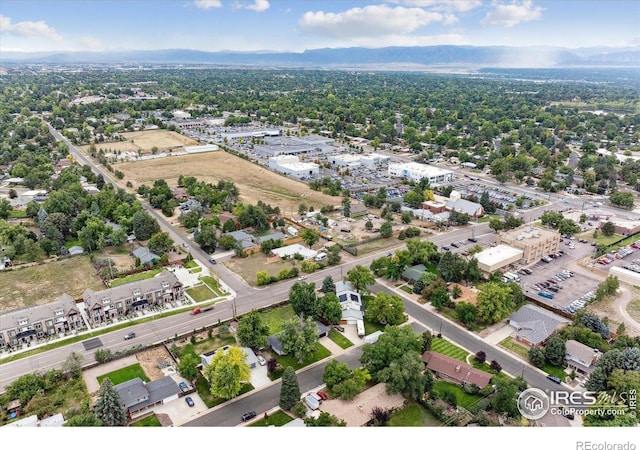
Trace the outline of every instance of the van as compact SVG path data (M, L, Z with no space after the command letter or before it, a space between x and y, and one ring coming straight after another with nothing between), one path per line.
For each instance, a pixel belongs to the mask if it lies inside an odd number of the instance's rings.
M365 336L365 332L364 323L362 320L357 320L356 322L357 332L359 337L363 337Z
M547 379L548 379L558 384L560 384L561 383L561 379L555 376L551 375L547 375Z
M321 261L325 259L326 259L327 255L326 253L322 252L316 255L314 259L316 261Z

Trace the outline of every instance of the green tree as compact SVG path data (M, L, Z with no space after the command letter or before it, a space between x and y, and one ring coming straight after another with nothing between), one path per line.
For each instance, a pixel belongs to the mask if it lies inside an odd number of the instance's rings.
M138 211L132 215L132 230L135 235L136 239L140 241L144 241L150 239L153 234L160 232L160 228L156 220L152 216L147 213L143 211Z
M516 418L521 416L517 405L518 392L520 389L522 381L517 379L513 380L509 379L500 378L495 381L496 389L496 393L491 400L491 405L494 411L499 414L503 414L509 417Z
M200 359L193 353L187 353L181 357L178 365L178 369L181 376L186 379L190 381L195 380L198 374L198 366L200 363Z
M62 365L62 371L67 374L71 375L72 377L77 378L81 376L82 370L82 363L84 359L82 355L76 352L71 352L67 358Z
M283 373L280 394L279 407L284 410L290 410L300 399L301 394L297 377L295 371L292 366L287 366Z
M381 225L380 229L380 233L383 238L388 238L392 236L392 231L393 233L391 222L387 221Z
M318 339L316 324L309 316L304 322L297 318L285 322L283 331L280 336L280 340L284 351L289 354L300 363L316 351Z
M335 293L335 284L333 278L329 275L328 275L323 279L322 286L322 292L326 294L327 293L331 292Z
M419 353L415 351L408 351L395 360L390 363L388 367L382 369L378 374L378 380L386 383L386 390L388 394L400 393L409 398L415 400L421 399L425 392L426 378L423 373L424 369L424 364Z
M508 316L515 307L511 289L503 283L495 282L490 282L480 286L477 301L478 314L481 320L488 323L496 323Z
M226 233L227 232L232 232L236 230L236 226L234 221L231 219L229 219L223 223L222 232Z
M305 317L310 316L315 316L316 312L316 307L317 295L315 291L315 283L297 282L290 288L288 299L296 315Z
M476 321L478 312L476 307L473 304L465 302L458 302L455 309L457 319L464 324L467 328L471 328Z
M429 299L432 305L439 310L450 306L452 302L451 301L449 294L444 286L440 286L433 291L429 297Z
M220 351L216 352L210 364L205 367L203 372L210 382L210 390L212 394L220 398L229 399L237 396L242 388L242 385L250 380L250 369L247 363L244 361L246 356L240 347L230 347L226 352Z
M317 418L311 417L304 418L304 422L307 427L346 427L346 422L343 420L335 416L323 411Z
M334 324L339 322L342 316L342 308L339 299L334 292L330 292L318 299L316 314L318 318L323 319L325 322Z
M93 411L96 418L102 422L103 426L125 426L127 418L119 396L115 390L109 377L105 377L101 385Z
M448 282L458 282L462 280L466 269L467 269L467 263L460 255L449 252L445 252L441 257L437 267L438 271L443 279Z
M350 269L347 273L347 280L352 283L355 289L361 294L368 291L368 286L369 286L375 283L375 278L368 267L360 265L356 265L354 268Z
M267 343L267 337L269 333L269 326L263 321L262 316L258 311L252 310L251 312L242 316L238 322L236 335L240 344L253 349L260 349L266 347Z
M607 221L601 226L601 230L604 236L613 236L615 233L615 226L613 222Z
M232 235L227 234L223 234L225 235L220 236L218 243L223 249L228 250L233 248L236 244L235 240Z
M399 325L405 321L404 306L401 298L396 295L391 295L381 291L374 297L369 299L365 313L365 318L370 321L377 322L384 325Z
M310 247L318 241L320 237L320 233L319 231L312 228L307 228L300 231L299 235L307 245L308 246Z
M544 351L545 357L548 363L552 365L558 366L562 366L566 353L565 341L561 337L555 336L548 340L545 346Z
M168 232L160 232L152 235L149 241L148 245L150 250L160 255L164 254L170 251L173 246L174 242L172 238L170 237Z
M10 213L13 209L8 199L0 199L0 219L6 220L8 218Z
M537 347L534 347L529 350L528 354L528 358L531 363L536 367L541 368L545 363L545 355L544 351Z
M337 385L343 381L348 379L352 377L352 371L349 369L347 364L334 359L325 365L325 369L323 375L323 381L329 389L333 389Z
M363 351L359 362L363 363L371 375L376 379L378 372L384 368L389 366L393 361L397 360L404 354L412 350L420 353L423 342L422 336L415 333L411 327L386 326L384 332L375 344L364 344Z
M93 413L83 413L69 418L63 426L68 427L98 427L102 426L102 422L98 419L97 419Z

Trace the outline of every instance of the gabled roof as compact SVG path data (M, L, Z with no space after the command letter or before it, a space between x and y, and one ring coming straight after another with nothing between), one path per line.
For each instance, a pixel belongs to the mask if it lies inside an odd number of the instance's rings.
M64 322L70 314L74 313L79 315L80 311L75 302L74 298L65 293L53 301L53 302L12 311L8 313L0 315L0 332L9 329L14 329L19 326L22 327L30 326L43 320L52 319L55 323L64 319ZM19 324L26 321L26 324Z
M509 317L509 324L516 328L516 336L527 341L533 345L537 345L550 337L557 329L562 324L570 321L543 308L528 304L521 308Z
M568 340L565 342L566 352L566 359L570 359L572 360L586 363L588 368L592 364L594 359L600 356L600 352L596 349L594 349L577 341L573 340Z
M272 240L284 240L286 237L284 233L280 232L275 232L277 233L272 233L264 236L258 237L256 240L258 244L260 244L265 241Z
M475 384L481 389L487 386L490 382L492 375L486 372L477 369L466 363L442 354L432 351L427 351L422 354L422 359L426 364L427 368L439 374L445 375L449 378L454 380L462 384Z
M248 233L243 230L239 230L235 231L223 233L223 235L229 235L233 237L236 242L246 241L247 240L252 241L254 237L254 236Z
M357 292L351 282L347 281L339 281L335 283L336 292L336 296L343 292L351 291L353 292Z
M142 399L146 400L149 396L149 393L142 379L137 377L135 378L124 382L114 386L114 389L118 394L121 400L121 404L126 408L127 408L140 403Z
M283 349L282 344L277 335L271 335L267 337L267 339L269 344L274 351L279 354L284 354L284 350Z
M402 274L402 278L414 281L415 282L421 278L422 273L426 271L426 266L423 264L419 264L408 268L404 270Z
M463 199L459 199L454 201L450 200L446 202L446 206L458 212L465 213L469 215L475 215L478 211L483 209L482 205L478 203L473 202Z
M153 262L153 260L159 260L160 256L151 251L148 247L139 247L132 252L133 256L140 259L141 265L149 262Z

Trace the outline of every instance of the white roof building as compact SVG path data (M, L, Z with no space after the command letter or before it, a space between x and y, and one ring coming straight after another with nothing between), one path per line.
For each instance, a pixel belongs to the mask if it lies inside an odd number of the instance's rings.
M394 164L389 164L388 169L389 176L396 177L403 177L418 182L427 177L431 186L435 186L454 181L453 180L453 171L448 170L424 164L413 162L408 163Z
M300 244L294 244L283 247L271 250L273 251L271 252L283 258L289 258L298 253L305 259L309 259L316 256L318 252L314 250L307 248Z
M269 168L280 173L288 175L300 179L311 177L319 174L319 165L315 163L300 162L299 158L294 155L280 155L269 158Z
M490 247L480 252L475 255L478 261L478 265L481 270L488 273L492 273L501 268L518 261L522 258L524 253L523 251L504 244L500 244L495 247Z

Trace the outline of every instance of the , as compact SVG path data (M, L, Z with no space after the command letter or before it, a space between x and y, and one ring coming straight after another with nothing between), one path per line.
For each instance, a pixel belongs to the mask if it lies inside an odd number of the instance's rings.
M136 336L135 332L130 332L124 336L124 340L129 340L135 338Z
M254 411L250 411L248 412L243 414L241 418L242 422L245 422L251 419L256 417L256 412Z
M185 396L185 401L189 407L193 407L195 404L191 397L187 396L186 398Z

